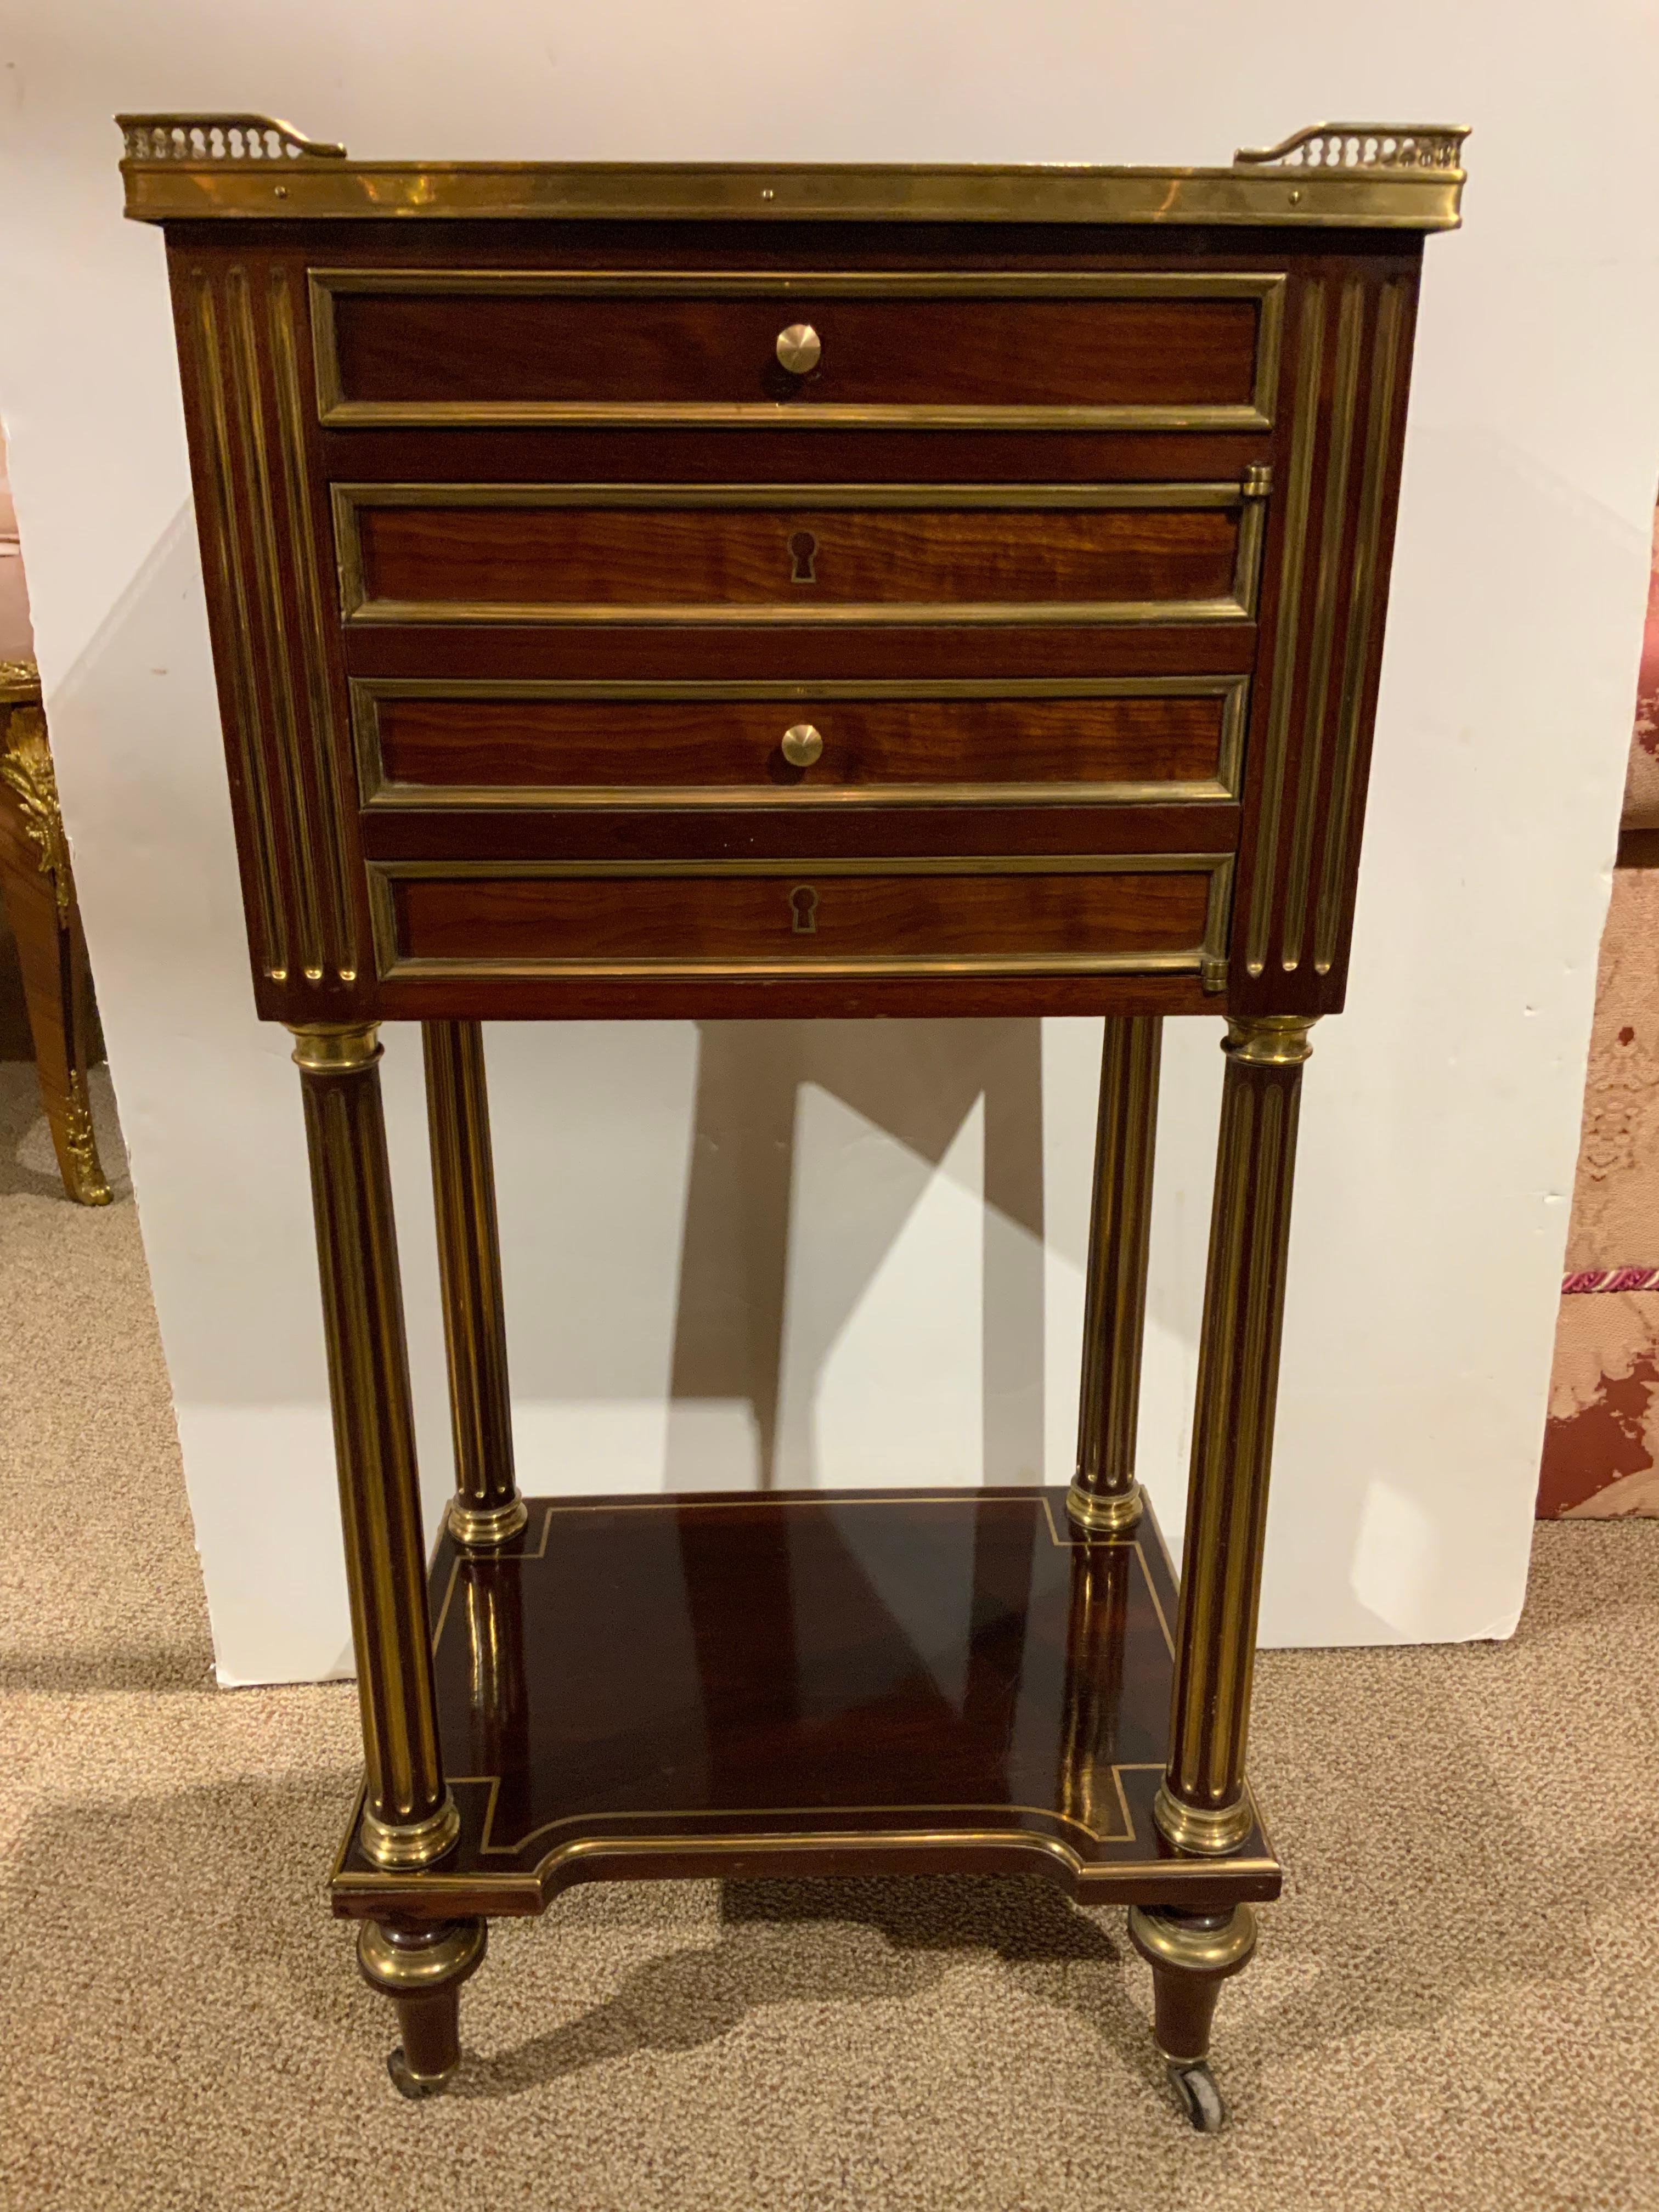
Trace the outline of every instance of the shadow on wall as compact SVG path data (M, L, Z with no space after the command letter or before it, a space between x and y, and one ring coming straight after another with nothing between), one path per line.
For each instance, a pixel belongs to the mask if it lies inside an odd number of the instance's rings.
M939 1480L934 1467L912 1465L920 1435L939 1443L934 1421L959 1425L963 1407L937 1403L974 1356L959 1334L962 1300L983 1266L978 1348L980 1444L947 1480L1037 1484L1043 1467L1043 1170L1041 1024L1035 1020L711 1023L702 1025L672 1372L665 1483L669 1490ZM892 1455L868 1437L850 1466L824 1432L823 1386L854 1319L863 1323L860 1369L892 1360L884 1378ZM914 1271L904 1264L904 1234L924 1207L933 1212ZM942 1251L961 1265L940 1271Z

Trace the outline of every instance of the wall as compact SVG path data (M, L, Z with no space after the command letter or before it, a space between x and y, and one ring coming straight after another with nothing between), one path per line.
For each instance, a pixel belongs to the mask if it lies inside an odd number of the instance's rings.
M369 155L1212 161L1328 114L1473 123L1467 230L1431 244L1351 1015L1322 1030L1310 1074L1263 1629L1270 1641L1313 1643L1505 1635L1521 1604L1601 913L1629 729L1659 439L1649 107L1659 31L1635 6L1585 0L1564 58L1546 12L1413 0L1376 12L1193 0L1163 7L851 0L811 14L740 0L556 11L513 0L213 4L63 0L11 14L0 52L0 380L64 800L160 1310L224 1680L308 1674L339 1665L345 1636L295 1075L249 1009L158 234L122 223L112 109L264 107ZM1089 1024L558 1029L490 1033L524 1472L530 1487L635 1489L692 1484L1060 1479L1071 1447L1096 1041ZM1166 1525L1177 1528L1218 1070L1214 1028L1194 1022L1168 1041L1145 1461ZM445 1449L416 1039L396 1036L386 1062L427 1480L437 1503Z

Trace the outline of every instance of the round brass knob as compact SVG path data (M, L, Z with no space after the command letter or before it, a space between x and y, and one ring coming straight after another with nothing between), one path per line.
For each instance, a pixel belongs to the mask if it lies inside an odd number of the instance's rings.
M792 766L803 769L810 767L820 758L823 749L823 741L817 729L808 722L791 726L781 740L781 749L784 757Z
M778 360L786 370L793 374L804 377L818 366L822 354L822 344L817 333L811 325L797 323L787 326L778 336L775 349Z

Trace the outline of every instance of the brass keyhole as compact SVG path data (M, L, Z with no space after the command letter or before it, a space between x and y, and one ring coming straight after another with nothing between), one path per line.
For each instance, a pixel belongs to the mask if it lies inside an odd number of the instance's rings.
M789 894L793 933L815 933L817 927L816 915L819 902L819 895L816 889L804 885L793 889Z
M817 542L813 533L803 530L793 533L787 543L793 566L791 581L793 585L816 583L814 565Z

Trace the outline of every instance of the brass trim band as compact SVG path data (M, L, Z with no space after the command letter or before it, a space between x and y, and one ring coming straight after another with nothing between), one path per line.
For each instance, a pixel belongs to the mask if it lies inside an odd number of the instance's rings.
M154 135L131 138L122 166L128 217L144 222L265 216L283 220L668 220L741 217L754 221L872 222L896 226L927 222L1321 226L1431 231L1457 227L1464 172L1460 167L1317 164L1275 167L1258 157L1233 167L1160 168L1075 165L930 165L429 163L349 161L281 125L283 160L216 154L192 137L181 145L174 125L213 126L213 117L125 118ZM1430 136L1451 136L1454 126L1435 126Z

